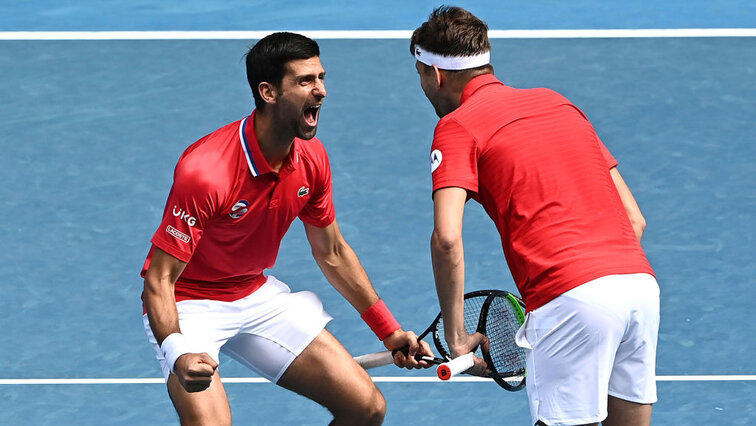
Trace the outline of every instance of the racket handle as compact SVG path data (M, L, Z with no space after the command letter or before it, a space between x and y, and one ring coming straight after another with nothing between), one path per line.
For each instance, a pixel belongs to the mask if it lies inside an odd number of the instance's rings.
M394 362L394 357L398 351L394 350L395 351L385 351L372 353L354 357L354 359L359 365L365 369L369 369L391 364ZM425 361L432 364L440 364L445 361L444 359L416 354L414 358L418 361Z
M392 352L387 350L387 351L378 352L354 357L355 361L361 366L365 369L369 369L386 365L393 363L393 356Z
M437 369L437 374L440 380L448 380L452 377L469 369L474 365L474 356L472 352L461 356L460 356L448 362L441 364Z

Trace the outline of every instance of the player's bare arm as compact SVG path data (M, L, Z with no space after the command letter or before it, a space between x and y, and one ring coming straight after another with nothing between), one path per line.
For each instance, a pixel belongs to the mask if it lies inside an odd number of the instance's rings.
M167 337L175 333L180 333L177 309L174 294L175 283L187 264L179 260L155 246L149 269L146 273L144 283L144 302L151 328L158 344L162 344ZM188 392L194 392L201 391L209 387L213 375L217 367L217 363L206 353L199 354L187 353L175 360L174 372L182 385Z
M436 190L433 195L434 205L434 228L431 239L431 252L435 281L445 327L447 341L454 357L473 351L479 344L487 344L487 339L478 332L470 336L466 331L464 321L464 252L462 234L464 209L467 198L467 190L457 187L449 187ZM476 370L482 371L485 367L483 359L476 359Z
M322 228L305 224L305 230L312 249L313 256L326 277L338 292L361 314L378 301L379 297L368 277L356 254L343 237L335 220L329 226ZM415 354L432 355L430 348L426 342L418 343L416 334L411 331L405 331L400 328L385 338L383 342L387 349L392 350L409 347L409 357L400 352L396 353L395 360L396 366L408 368L428 368L431 364L413 359Z
M610 170L611 177L620 196L623 205L627 213L634 231L639 241L641 240L646 224L645 219L640 210L629 188L620 174L617 168L613 166Z

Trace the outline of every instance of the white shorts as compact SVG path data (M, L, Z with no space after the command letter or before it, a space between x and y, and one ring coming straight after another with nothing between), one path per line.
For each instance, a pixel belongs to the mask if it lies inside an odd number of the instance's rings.
M208 300L186 300L177 302L180 329L193 353L207 352L218 363L220 350L275 384L291 363L319 334L332 318L323 308L321 301L314 293L307 291L292 293L287 285L269 275L265 284L249 296L232 302ZM143 320L148 338L154 349L166 381L170 374L170 370L155 339L145 313Z
M517 344L529 350L527 361L527 390L533 422L541 421L548 425L571 425L601 422L607 415L607 395L634 402L647 404L656 402L655 360L659 323L659 287L654 277L648 274L609 275L589 282L567 292L529 313L517 334Z

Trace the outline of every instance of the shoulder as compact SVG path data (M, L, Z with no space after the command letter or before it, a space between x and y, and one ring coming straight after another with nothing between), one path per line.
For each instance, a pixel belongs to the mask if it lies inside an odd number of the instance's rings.
M463 141L472 137L472 133L470 129L471 123L466 118L464 114L460 114L458 109L443 117L438 123L434 132L434 143L453 143Z
M527 109L536 108L546 108L556 106L568 105L575 107L567 97L553 89L542 87L537 88L521 89L516 89L513 93L511 101L514 106Z
M530 96L535 99L533 102L545 108L552 107L569 107L569 111L577 112L583 119L588 120L588 118L585 113L564 95L550 88L538 88L534 89L529 89Z
M174 174L174 184L180 184L193 186L200 190L208 190L213 188L226 186L230 184L238 168L239 156L241 156L238 130L239 121L229 124L203 137L188 147L181 156L176 166Z
M527 89L526 91L530 93L530 95L552 100L558 103L571 103L567 97L560 93L555 90L549 88L541 87L542 88Z

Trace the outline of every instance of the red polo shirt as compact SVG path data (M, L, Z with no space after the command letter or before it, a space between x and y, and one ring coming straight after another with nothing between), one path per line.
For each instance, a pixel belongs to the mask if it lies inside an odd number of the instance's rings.
M176 300L193 299L236 300L252 293L265 282L263 271L274 265L282 238L296 217L311 225L325 227L332 223L335 217L332 199L331 174L327 154L321 142L314 138L308 141L295 139L289 154L278 174L272 170L262 154L254 131L254 111L251 116L223 127L197 141L183 153L175 169L173 186L168 197L161 224L151 240L153 245L188 264L175 285ZM150 265L152 248L142 269L142 277Z
M653 273L634 232L609 172L617 163L600 140L584 114L564 97L549 89L517 89L505 86L490 73L472 79L464 89L460 107L440 120L436 128L431 153L433 188L458 187L466 189L476 201L480 202L497 227L505 256L515 282L529 310L536 309L559 295L588 281L611 274Z

